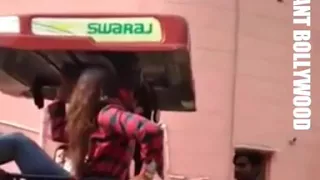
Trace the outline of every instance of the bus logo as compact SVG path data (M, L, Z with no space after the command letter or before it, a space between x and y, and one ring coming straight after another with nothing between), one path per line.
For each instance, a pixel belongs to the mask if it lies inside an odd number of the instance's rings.
M105 43L123 43L150 42L161 42L163 37L160 22L156 18L146 17L141 17L135 18L92 18L91 19L85 18L36 18L32 19L32 33L36 35L49 36L61 36L88 37L92 39L96 42Z
M140 23L122 23L124 24L118 23L89 23L88 25L88 29L87 33L90 34L98 34L102 35L105 34L122 35L126 35L130 34L130 35L134 34L139 35L149 35L152 33L153 29L153 24L151 23L146 24Z

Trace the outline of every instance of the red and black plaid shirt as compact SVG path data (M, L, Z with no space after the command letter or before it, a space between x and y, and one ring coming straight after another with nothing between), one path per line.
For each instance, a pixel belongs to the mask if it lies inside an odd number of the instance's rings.
M89 176L110 176L120 180L126 179L127 172L129 171L130 163L132 159L134 148L134 141L140 142L141 146L141 153L143 160L147 163L153 160L156 162L159 175L163 177L163 132L159 126L139 115L131 113L125 110L119 101L114 101L101 110L97 118L97 121L100 127L91 136L91 148L88 154L89 158L87 162L88 167L87 172L83 173ZM51 126L52 140L67 143L67 136L65 130L66 121L65 120L65 104L59 101L55 101L47 107L51 118Z

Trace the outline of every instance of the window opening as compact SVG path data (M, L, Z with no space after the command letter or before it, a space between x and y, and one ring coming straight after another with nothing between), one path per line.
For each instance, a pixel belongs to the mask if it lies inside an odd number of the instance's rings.
M239 148L239 147L235 149L235 154L233 158L234 170L234 179L237 180L268 180L268 173L272 154L276 151L270 150L266 151L265 147L261 149L256 147L251 147L249 146L245 148Z

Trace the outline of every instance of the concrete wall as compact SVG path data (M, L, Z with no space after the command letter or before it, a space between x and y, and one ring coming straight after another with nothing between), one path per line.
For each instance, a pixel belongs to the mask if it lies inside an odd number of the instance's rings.
M276 0L271 1L253 0L241 0L239 51L237 77L234 139L237 144L247 144L266 145L278 151L271 160L270 179L274 180L289 179L293 180L312 179L317 179L320 177L319 166L320 164L318 160L319 156L320 143L318 140L320 133L320 121L318 121L320 114L315 110L320 104L319 90L320 83L316 80L320 72L320 65L318 59L320 54L316 51L319 47L320 23L315 21L316 17L320 14L320 3L312 0L312 43L313 47L312 56L312 106L313 110L312 119L312 131L301 132L293 130L292 105L292 60L292 43L292 1L287 1L283 4L276 3ZM298 139L295 145L291 146L288 141L295 137Z
M232 171L231 156L233 152L232 141L236 144L259 144L266 145L279 150L272 159L270 180L278 180L289 179L293 180L312 179L319 179L320 175L318 170L317 152L320 148L320 143L316 141L318 133L319 125L316 120L319 116L314 110L313 130L308 132L296 132L292 130L292 49L292 19L292 6L291 1L280 4L273 0L269 1L257 0L240 0L240 12L237 16L236 1L232 0L121 0L111 3L100 0L87 1L83 0L61 0L49 1L29 0L28 2L19 0L13 0L0 3L0 14L19 12L52 12L56 13L67 12L127 12L168 13L184 15L189 22L191 31L193 67L195 76L198 112L194 113L162 113L162 118L168 128L170 163L168 174L176 174L194 178L203 176L218 180L232 180ZM31 103L24 100L10 98L0 95L0 118L13 121L37 128L40 121L40 114ZM314 32L313 41L314 48L318 47L320 41L317 29L317 22L313 21ZM320 102L315 95L319 87L318 82L313 81L313 101L315 106ZM320 13L320 3L313 1L313 17ZM289 147L288 142L293 136L298 138L297 144ZM319 62L313 61L313 74L314 78L320 71L316 72ZM236 31L236 16L240 18L240 25L238 35ZM317 53L313 50L313 58L317 58ZM22 116L22 111L29 114ZM234 53L238 46L238 54Z

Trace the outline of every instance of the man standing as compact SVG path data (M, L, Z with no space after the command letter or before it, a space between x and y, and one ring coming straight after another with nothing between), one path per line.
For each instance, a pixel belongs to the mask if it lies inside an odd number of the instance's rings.
M139 59L135 53L122 53L109 53L107 56L112 62L116 69L120 78L121 86L120 84L121 89L119 93L120 98L125 102L129 102L124 104L136 105L133 107L126 107L131 110L131 111L141 115L146 118L156 123L158 122L159 111L158 110L158 103L155 91L151 83L144 80L142 70L140 66ZM133 158L135 163L134 172L135 176L139 174L142 168L143 162L140 152L141 148L139 144L136 144ZM136 103L132 103L133 100Z

